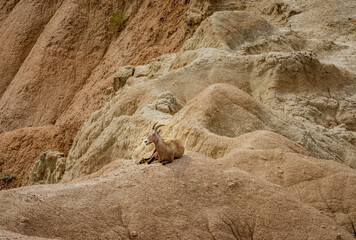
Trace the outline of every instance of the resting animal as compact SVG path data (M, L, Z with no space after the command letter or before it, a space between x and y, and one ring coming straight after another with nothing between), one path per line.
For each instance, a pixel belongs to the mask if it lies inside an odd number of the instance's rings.
M156 128L157 122L152 128L147 138L144 142L147 146L148 145L154 142L155 148L150 158L142 158L139 163L140 164L147 162L146 163L150 164L155 160L157 160L164 165L173 162L173 160L181 157L184 153L184 147L182 143L178 140L177 139L173 139L163 140L161 136L160 137L160 132L159 128L165 125L158 125Z

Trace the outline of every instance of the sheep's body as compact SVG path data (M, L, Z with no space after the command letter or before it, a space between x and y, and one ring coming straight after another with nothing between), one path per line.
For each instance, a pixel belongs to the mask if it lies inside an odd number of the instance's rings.
M182 143L179 140L175 139L169 139L164 141L161 137L159 142L154 142L157 153L158 161L162 163L166 161L171 162L175 159L182 157L184 153L184 147Z
M177 139L171 139L163 140L158 129L160 126L156 127L155 129L156 124L155 124L152 129L152 130L149 135L145 141L146 145L151 144L149 143L154 143L155 147L155 149L150 158L142 158L140 162L138 163L140 164L145 162L149 164L153 162L151 161L157 160L164 165L173 162L173 160L182 157L184 153L184 147L182 143Z

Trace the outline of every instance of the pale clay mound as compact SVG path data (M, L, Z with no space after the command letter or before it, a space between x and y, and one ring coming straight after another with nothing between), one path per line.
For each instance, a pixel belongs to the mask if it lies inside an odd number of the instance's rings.
M0 1L0 29L6 33L0 36L0 81L0 133L0 144L1 169L14 171L22 165L26 166L12 186L52 183L58 184L25 187L0 192L0 239L25 239L29 236L70 239L253 239L354 239L356 222L356 112L356 69L355 2L351 0L340 2L334 0L320 1L240 1L236 0L208 1L179 1L170 4L145 1L134 3L63 1L14 1ZM186 155L170 164L136 165L139 159L150 154L153 148L141 144L155 122L164 123L162 137L180 139L186 147ZM108 22L112 10L125 8L130 17L124 30L116 36L110 35L102 22ZM25 23L13 31L18 14L24 15ZM72 143L73 136L84 119L85 121ZM13 130L28 126L39 127Z

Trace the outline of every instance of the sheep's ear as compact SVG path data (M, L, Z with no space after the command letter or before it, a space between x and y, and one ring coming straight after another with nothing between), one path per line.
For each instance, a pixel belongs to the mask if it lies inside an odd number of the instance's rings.
M159 135L161 133L161 129L160 128L157 132Z

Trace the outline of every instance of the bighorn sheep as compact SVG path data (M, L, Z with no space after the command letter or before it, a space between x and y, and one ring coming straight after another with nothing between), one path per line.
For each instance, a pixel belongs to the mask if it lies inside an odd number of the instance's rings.
M146 163L150 164L155 160L157 160L164 165L168 163L170 163L175 159L182 157L184 153L184 147L182 143L178 140L177 139L173 139L163 140L161 136L160 137L160 132L159 128L165 125L158 125L156 128L157 122L152 128L147 139L143 142L147 145L154 143L155 147L155 148L150 158L142 158L139 162L139 164Z

